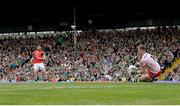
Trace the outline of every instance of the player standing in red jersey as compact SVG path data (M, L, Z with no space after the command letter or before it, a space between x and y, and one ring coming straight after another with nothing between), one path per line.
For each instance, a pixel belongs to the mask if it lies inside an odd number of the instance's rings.
M41 46L37 46L36 50L33 52L33 56L31 60L32 63L33 61L33 66L34 76L34 80L37 80L38 76L38 71L41 70L44 77L45 77L45 73L46 69L45 71L45 65L44 67L43 61L46 59L45 54L42 49Z

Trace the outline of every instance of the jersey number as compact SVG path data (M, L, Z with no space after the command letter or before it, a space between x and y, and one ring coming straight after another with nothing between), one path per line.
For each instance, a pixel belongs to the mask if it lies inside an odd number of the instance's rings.
M155 61L155 59L151 54L151 58Z

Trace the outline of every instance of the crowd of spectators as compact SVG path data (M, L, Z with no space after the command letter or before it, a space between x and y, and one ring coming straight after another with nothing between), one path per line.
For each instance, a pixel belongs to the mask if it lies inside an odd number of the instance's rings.
M47 81L51 82L64 81L108 81L129 80L132 76L128 73L127 68L128 66L137 63L137 47L140 43L146 45L148 52L156 57L162 68L169 67L174 58L179 57L180 41L180 31L176 28L156 28L158 29L141 30L141 29L125 31L87 31L77 34L77 45L75 48L72 35L67 36L63 36L60 34L46 34L42 36L15 37L0 38L0 81L6 82L10 82L33 81L33 76L32 63L29 62L32 56L32 53L38 45L42 46L47 58L44 62L46 69L46 76L42 76L41 70L38 72L39 76L38 81Z
M177 66L172 72L168 73L168 74L165 79L165 80L172 81L180 81L180 64L178 65Z

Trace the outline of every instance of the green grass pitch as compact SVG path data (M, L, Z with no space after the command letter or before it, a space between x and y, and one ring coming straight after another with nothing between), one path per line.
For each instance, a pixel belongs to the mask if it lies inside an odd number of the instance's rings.
M87 83L89 82L83 83L77 82L75 83L42 83L20 84L6 84L0 83L0 105L10 105L14 104L19 105L57 105L55 104L62 105L73 105L71 104L78 105L118 105L122 104L127 105L135 104L142 105L149 104L162 105L166 104L170 105L175 104L180 104L180 84L176 84L154 83L101 83Z

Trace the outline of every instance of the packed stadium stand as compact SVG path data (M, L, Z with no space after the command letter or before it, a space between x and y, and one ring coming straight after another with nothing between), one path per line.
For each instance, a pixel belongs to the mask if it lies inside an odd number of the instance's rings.
M180 11L179 0L93 0L0 0L0 105L180 105Z
M87 31L79 32L77 36L77 49L74 48L73 43L72 35L66 36L60 33L48 34L40 34L39 36L29 35L6 36L0 36L0 81L5 82L22 82L27 81L31 82L34 81L32 67L30 61L32 53L35 49L37 45L41 45L46 54L47 58L45 61L45 64L47 72L45 78L40 71L38 72L39 76L37 81L47 81L49 82L66 81L120 81L125 79L131 81L133 76L128 73L127 69L129 65L136 64L137 59L136 55L137 51L137 47L139 44L143 44L147 46L147 51L157 57L161 67L163 71L172 65L170 64L175 61L180 55L179 51L180 47L180 30L176 27L170 27L165 29L161 28L149 29L143 29L116 31ZM180 80L180 66L176 66L170 74L169 72L166 78L168 80Z
M180 40L180 32L179 27L180 21L178 7L178 3L170 1L163 1L163 4L154 0L149 1L148 3L143 0L134 1L130 0L124 0L120 3L115 1L94 0L88 1L74 1L72 2L68 0L59 2L43 1L38 3L37 0L28 2L15 0L11 1L7 0L3 0L0 5L0 11L2 15L0 18L0 82L21 82L46 81L50 82L65 81L119 81L123 80L130 81L135 78L126 71L130 65L137 65L137 45L144 44L147 48L147 52L157 57L159 63L162 69L162 74L159 78L159 80L180 80L179 58ZM41 69L39 70L38 75L39 76L37 80L32 79L34 76L32 63L30 61L33 55L32 53L38 45L42 46L47 58L44 62L46 67L46 76L42 75ZM74 35L77 35L77 43L76 47L73 45L75 40ZM140 27L155 27L149 29ZM170 5L174 6L171 8L166 8ZM47 34L46 31L52 32ZM126 29L130 27L130 31ZM68 32L61 33L66 30ZM73 25L77 28L72 28ZM133 29L135 27L138 29ZM77 29L77 34L75 33Z

